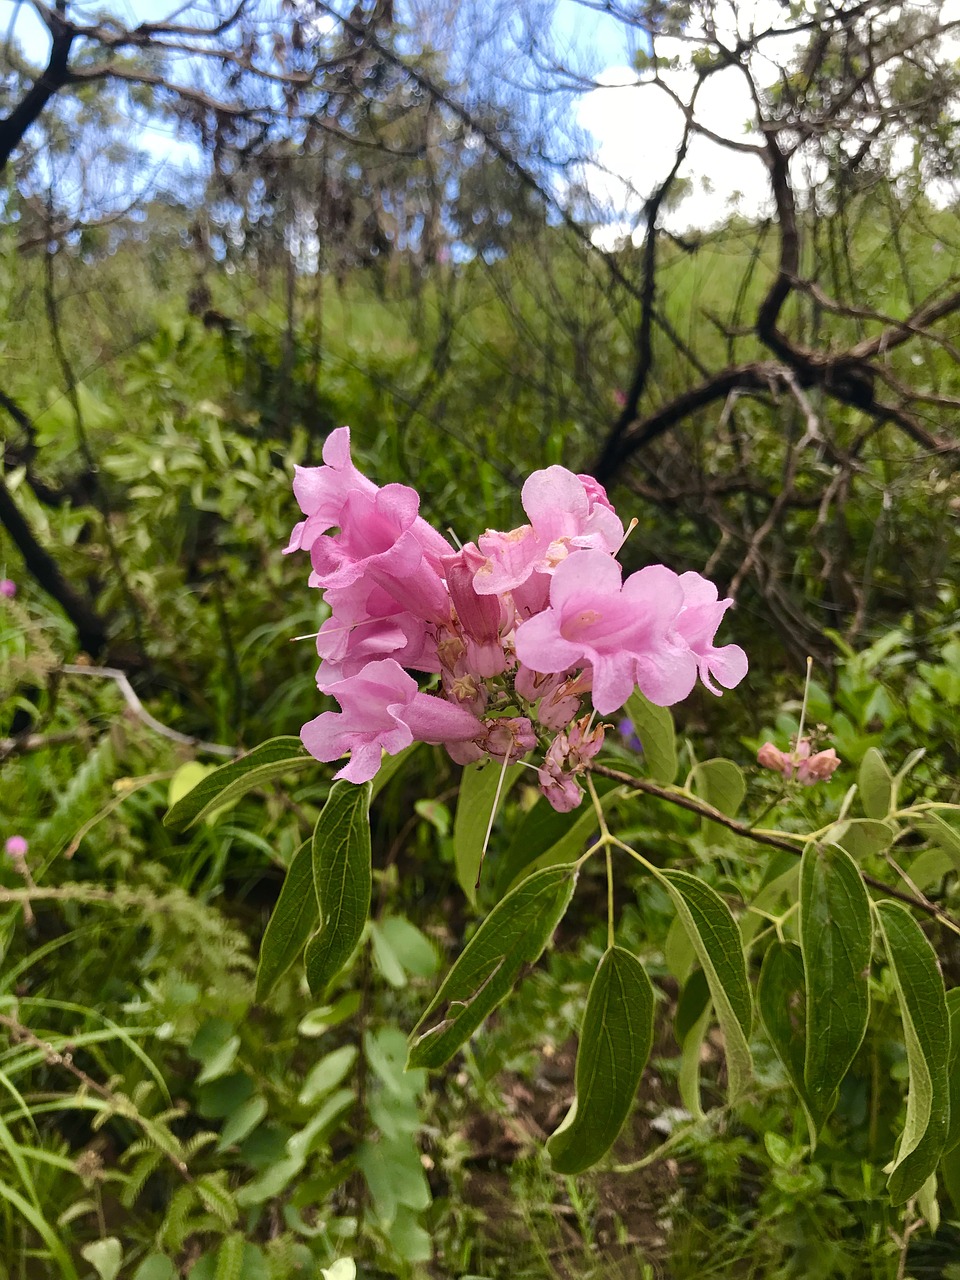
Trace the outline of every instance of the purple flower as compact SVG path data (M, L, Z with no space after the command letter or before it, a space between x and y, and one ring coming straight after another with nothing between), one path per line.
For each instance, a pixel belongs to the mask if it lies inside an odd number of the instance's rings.
M12 858L17 859L25 857L29 848L28 842L22 835L16 834L8 838L5 843L5 853Z
M17 585L12 579L4 578L0 580L0 597L12 598L16 596L18 590Z
M643 750L642 743L635 730L634 724L631 719L624 717L619 722L617 728L627 747L638 753L642 753Z

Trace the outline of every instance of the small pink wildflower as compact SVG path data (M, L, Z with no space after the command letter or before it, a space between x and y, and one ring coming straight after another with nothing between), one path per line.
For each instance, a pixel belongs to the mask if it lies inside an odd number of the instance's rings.
M0 596L11 599L16 596L18 589L17 585L12 579L4 578L0 580Z
M758 763L763 767L779 773L787 780L794 779L803 785L809 786L830 778L842 762L833 747L811 755L810 739L802 738L793 752L783 753L771 742L764 743L757 752Z
M5 843L5 851L7 855L14 859L21 859L25 857L29 849L28 841L21 835L16 834L9 837Z

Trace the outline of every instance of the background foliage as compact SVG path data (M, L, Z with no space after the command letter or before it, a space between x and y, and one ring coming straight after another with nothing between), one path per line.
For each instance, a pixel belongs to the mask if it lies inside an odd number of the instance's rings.
M711 1024L664 883L624 858L616 864L616 944L644 961L655 996L653 1047L633 1110L610 1158L586 1175L558 1174L543 1149L574 1097L576 1035L607 936L605 877L588 862L554 944L443 1071L405 1070L407 1038L462 946L522 871L565 834L522 779L501 808L476 905L457 882L459 768L421 746L373 796L371 921L328 992L311 994L299 960L256 982L260 946L286 876L310 883L304 851L330 790L329 771L313 764L270 774L181 832L162 822L168 806L222 761L202 743L249 749L317 714L311 634L324 615L300 564L279 554L294 518L292 465L317 462L326 432L350 421L360 465L378 481L414 484L428 520L461 536L518 523L521 478L550 462L603 474L623 513L639 518L623 559L701 569L738 595L726 632L751 652L750 680L719 703L702 694L677 711L677 768L615 744L608 763L660 785L676 777L723 810L697 763L727 756L746 776L737 820L797 834L833 825L858 780L857 820L882 822L860 768L877 750L909 803L960 801L960 642L957 637L957 207L934 189L954 156L956 66L941 39L950 16L870 2L846 22L840 9L793 6L801 52L777 76L749 62L764 27L753 25L738 56L760 89L751 144L811 146L824 166L813 188L775 189L774 217L679 233L666 217L682 177L644 193L642 235L606 252L590 239L606 215L589 195L560 104L595 80L546 44L547 9L531 3L510 40L471 6L357 9L320 39L302 7L279 17L251 7L200 56L163 47L200 37L131 30L69 6L47 11L74 68L15 139L40 68L9 40L2 89L3 188L0 569L20 590L0 603L0 833L29 839L26 869L6 858L0 879L0 1276L219 1280L362 1275L489 1277L656 1276L952 1277L960 1243L960 1167L944 1163L936 1191L892 1207L885 1185L911 1074L893 970L876 951L868 1024L816 1149L768 1019L754 1021L752 1084L729 1105L724 1036ZM692 871L733 906L749 950L752 987L778 933L791 942L792 855L759 846L652 795L602 794L618 833L659 870ZM864 871L957 917L957 827L905 822L897 841L846 846ZM668 75L677 30L696 31L697 76L720 74L731 42L701 26L707 6L667 4L613 15L634 33L637 75ZM796 734L806 653L818 658L807 718L844 761L831 783L797 790L754 767L757 747ZM158 170L140 129L159 119L192 141L196 172ZM957 938L929 912L917 914L951 990L960 983ZM196 743L176 743L148 728L97 664L124 671L149 712ZM567 858L591 843L594 819L578 815ZM905 170L893 146L901 134L914 144ZM268 17L286 45L264 39Z

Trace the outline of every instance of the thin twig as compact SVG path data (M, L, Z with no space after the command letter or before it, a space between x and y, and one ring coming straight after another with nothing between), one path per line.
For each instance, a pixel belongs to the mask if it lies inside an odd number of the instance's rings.
M785 851L800 857L804 851L789 839L764 831L758 831L731 818L712 806L683 793L670 790L643 778L639 778L597 763L587 765L589 771L627 785L636 791L648 794L715 822L748 840ZM927 899L919 899L867 874L860 872L866 884L913 908L924 912L956 933L960 933L960 923ZM797 835L796 840L805 839Z
M233 758L240 754L239 749L225 744L208 742L180 732L163 724L148 712L133 689L125 673L117 668L69 664L65 664L61 669L65 675L95 677L109 679L115 682L128 706L140 720L156 733L173 741L212 754Z

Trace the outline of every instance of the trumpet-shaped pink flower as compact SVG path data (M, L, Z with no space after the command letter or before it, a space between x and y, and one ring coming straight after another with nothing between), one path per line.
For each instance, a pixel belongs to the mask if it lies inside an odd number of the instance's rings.
M445 557L441 564L460 627L466 640L466 658L469 665L476 673L486 678L498 675L506 668L506 658L500 636L502 610L500 600L493 596L478 594L474 586L475 574L484 561L474 544L468 544L456 555Z
M662 565L647 566L621 584L621 566L606 552L586 550L574 552L558 566L551 580L549 608L519 625L515 639L517 656L524 665L540 672L558 672L590 663L594 707L600 715L610 714L624 704L637 684L653 702L668 706L689 694L696 677L696 661L689 649L674 637L673 627L683 602L683 591L677 575Z
M415 740L435 744L469 742L483 733L483 726L464 708L420 691L414 679L392 658L369 662L361 671L330 686L329 691L340 704L341 712L325 712L302 726L301 735L305 748L318 760L330 763L349 752L351 759L333 776L358 783L370 780L380 767L382 751L395 755Z
M435 630L423 619L403 608L390 594L376 584L360 580L349 587L326 592L326 600L333 612L321 627L317 639L317 650L323 661L320 680L321 687L357 673L370 660L392 657L404 667L433 673L440 669Z
M454 550L418 517L419 498L415 491L403 485L388 485L373 494L351 492L342 508L340 534L318 536L312 544L311 557L316 583L326 590L348 587L361 580L379 585L403 607L432 622L443 622L450 617L450 598L439 572L440 561ZM432 537L424 537L423 530L428 529Z
M331 432L325 441L322 454L325 465L320 467L296 467L293 487L295 495L306 519L295 526L284 554L300 549L309 550L319 536L340 525L343 506L351 493L358 492L371 496L377 492L378 486L359 471L352 462L350 451L350 427L342 427Z
M720 697L720 690L712 683L711 676L725 688L732 689L746 676L748 666L747 656L740 646L732 644L717 648L713 643L716 632L726 612L734 603L731 598L719 600L717 587L696 572L686 572L679 577L683 592L683 605L677 620L676 629L696 656L700 679L710 692Z
M528 477L522 489L522 504L531 523L506 533L488 531L479 538L479 549L486 558L475 575L475 587L480 594L495 595L518 588L534 573L550 574L573 550L595 548L614 554L624 539L623 526L612 507L602 486L590 477L581 477L560 466L551 466Z

